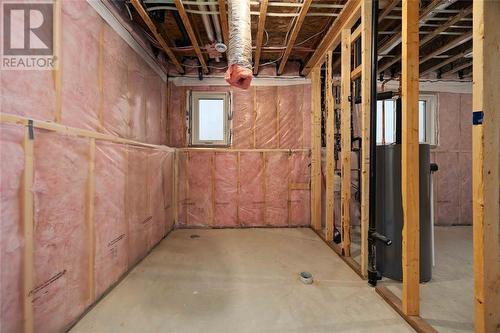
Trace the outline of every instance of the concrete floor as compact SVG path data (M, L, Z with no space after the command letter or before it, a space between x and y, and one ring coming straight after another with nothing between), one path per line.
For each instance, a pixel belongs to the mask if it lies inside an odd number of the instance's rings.
M70 332L83 332L312 332L413 332L412 328L362 280L310 229L244 229L198 230L175 230L164 240L114 289L91 310ZM316 281L311 285L304 285L297 276L302 271L310 271ZM190 238L194 233L200 238Z
M422 283L420 288L421 298L421 317L441 333L462 332L474 332L474 315L473 268L472 226L452 226L448 227L435 227L435 242L436 260L431 282ZM397 296L401 297L401 284L391 280L383 281Z

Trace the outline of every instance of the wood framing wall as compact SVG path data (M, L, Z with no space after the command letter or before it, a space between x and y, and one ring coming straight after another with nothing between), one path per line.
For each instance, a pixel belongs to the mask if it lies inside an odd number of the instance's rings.
M500 57L500 1L473 1L473 106L472 115L473 127L472 131L473 149L473 230L475 313L475 331L489 333L498 332L500 323L500 232L499 228L500 220L500 185L500 65L499 61Z

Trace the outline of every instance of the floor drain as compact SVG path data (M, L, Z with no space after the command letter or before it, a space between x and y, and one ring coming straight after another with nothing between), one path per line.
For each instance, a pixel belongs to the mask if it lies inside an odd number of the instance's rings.
M301 281L305 284L312 284L313 282L313 277L311 273L307 272L302 272L299 274Z
M192 239L200 238L200 236L196 234L193 234L189 237Z

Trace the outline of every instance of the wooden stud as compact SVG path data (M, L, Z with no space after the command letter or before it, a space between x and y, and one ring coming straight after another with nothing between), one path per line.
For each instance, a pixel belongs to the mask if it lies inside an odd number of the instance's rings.
M240 215L240 211L239 213L240 208L241 188L241 177L240 173L241 153L239 152L237 152L237 197L236 201L237 209L237 225L241 226Z
M372 29L371 25L372 19L372 2L364 0L361 5L361 23L362 27L361 46L361 62L362 68L361 91L362 102L361 105L361 136L362 140L361 159L361 200L361 214L360 218L361 232L361 240L360 259L361 273L363 277L367 278L368 262L368 238L369 216L369 180L370 158L370 115L371 75L371 41Z
M291 215L292 211L291 202L291 188L292 182L291 184L292 157L292 153L288 153L287 157L287 181L288 185L287 190L287 225L290 226L291 224Z
M162 37L154 23L149 16L145 10L142 6L139 0L130 0L130 1L149 29L153 35L174 65L176 69L179 73L184 74L184 70L182 66L179 62L163 37ZM193 33L191 28L191 34ZM185 12L184 10L184 15L186 15ZM184 23L184 17L183 20Z
M306 15L313 0L304 0L301 7L299 15L297 19L287 42L287 46L283 54L277 73L279 75L283 74L285 67L299 33L303 23L306 17Z
M96 147L95 138L89 138L89 158L88 173L86 197L86 214L88 238L88 242L89 246L88 251L88 290L90 303L95 302L95 257L96 253L95 242L95 211L94 207L95 191L95 153Z
M326 67L326 78L325 82L326 102L326 160L325 167L326 189L326 200L325 223L325 237L327 241L333 241L334 229L334 190L335 168L334 164L335 128L335 109L333 93L332 72L332 51L327 52Z
M173 194L172 198L173 216L174 224L178 224L179 222L178 200L179 194L178 196L179 188L179 151L176 150L174 153L173 166Z
M402 204L403 208L402 259L403 280L402 301L402 308L405 315L419 316L419 280L420 276L419 265L419 154L419 41L419 0L403 0L402 13L402 107L402 180Z
M315 67L322 61L329 50L334 49L339 44L340 40L341 30L345 27L351 27L360 16L360 4L368 0L349 0L344 7L333 23L333 24L325 34L322 40L311 57L307 62L302 71L302 75L308 75L314 67Z
M475 318L475 331L487 333L498 332L500 325L500 259L499 225L500 208L499 204L500 170L500 69L498 61L500 57L500 1L473 1L473 8L473 110L472 142L473 232L474 292Z
M311 225L314 230L319 230L321 227L321 170L321 107L321 86L320 67L318 66L313 69L310 76L311 80L311 163Z
M206 75L209 71L205 59L202 53L194 31L184 7L184 6L181 0L174 0L178 13L182 20L184 26L187 32L192 45L204 72ZM136 1L138 0L131 0Z
M216 180L216 156L217 152L214 151L211 157L211 191L212 211L212 218L211 225L215 227L216 221L216 213L215 215L216 209L216 201L215 197L216 193L216 188L215 184Z
M126 139L119 137L102 133L95 132L88 130L66 126L52 122L37 120L32 120L34 128L37 128L52 131L66 135L89 138L93 138L97 140L107 141L116 143L127 144L134 146L153 148L162 150L173 151L173 148L166 147L166 146L150 144L132 140ZM26 126L30 120L29 118L10 114L0 113L0 123L11 123Z
M261 0L260 5L260 11L258 24L256 40L256 44L254 68L254 75L258 74L261 52L263 38L265 27L266 17L268 5L268 0Z
M351 94L351 36L350 29L344 29L342 32L341 55L341 110L341 188L341 217L342 247L343 255L350 256L350 212L351 190L351 104L350 100ZM362 65L357 67L361 69Z
M267 217L266 219L267 211L267 199L266 201L267 193L267 182L266 178L267 170L267 157L265 152L261 152L261 157L263 161L263 189L264 205L263 224L266 225Z
M23 304L24 326L24 333L30 333L34 332L33 295L32 293L34 286L34 198L32 190L34 179L34 140L30 136L28 127L25 131L24 142L24 162L23 185L23 234L24 238L23 269Z
M225 0L218 0L219 10L219 15L221 23L221 27L223 35L224 42L226 46L229 46L229 28L226 9Z
M290 190L310 190L310 184L308 183L290 183Z
M53 44L55 60L55 67L52 72L53 76L55 93L55 114L54 116L55 122L60 123L62 122L62 4L63 0L54 0L53 13L54 19L53 26Z
M350 78L350 80L355 80L362 76L362 67L360 64L359 66L352 70L348 75Z

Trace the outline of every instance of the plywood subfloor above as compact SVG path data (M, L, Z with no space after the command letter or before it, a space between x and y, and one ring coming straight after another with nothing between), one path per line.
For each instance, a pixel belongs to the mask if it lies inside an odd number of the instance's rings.
M174 231L112 291L73 328L73 332L299 332L414 332L403 319L395 312L328 247L312 230L305 228L289 229L234 229L202 230L194 229ZM310 271L316 281L311 285L304 285L299 281L298 273L305 270Z

